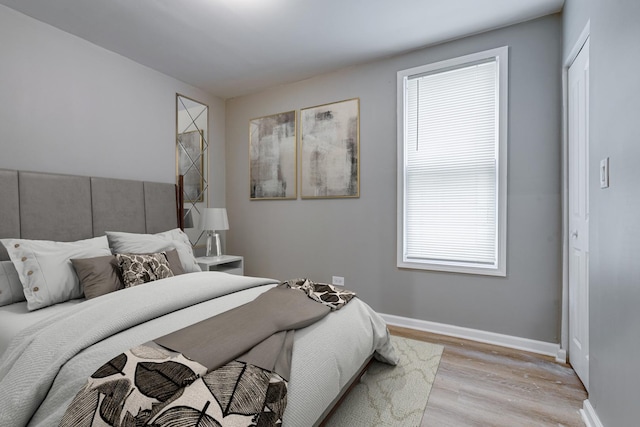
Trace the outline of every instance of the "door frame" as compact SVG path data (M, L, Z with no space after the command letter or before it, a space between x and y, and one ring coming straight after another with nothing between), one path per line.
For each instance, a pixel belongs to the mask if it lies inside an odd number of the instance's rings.
M568 150L568 75L569 69L585 44L590 35L590 20L588 20L572 49L564 61L562 71L562 100L563 104L562 131L562 240L562 298L561 321L561 336L560 349L556 358L558 362L568 363L567 352L569 348L569 243L570 236L569 225L569 203Z

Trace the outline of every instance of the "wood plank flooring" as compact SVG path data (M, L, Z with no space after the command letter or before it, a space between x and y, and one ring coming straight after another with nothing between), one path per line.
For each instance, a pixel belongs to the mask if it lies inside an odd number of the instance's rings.
M579 411L587 394L581 382L569 365L556 363L551 357L410 329L388 326L393 335L440 344L445 347L438 371L420 427L465 427L469 426L522 427L536 426L547 427L584 427Z

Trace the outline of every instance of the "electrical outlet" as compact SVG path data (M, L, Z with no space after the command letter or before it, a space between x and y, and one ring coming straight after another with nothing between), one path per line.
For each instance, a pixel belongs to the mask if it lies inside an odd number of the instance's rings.
M344 277L340 276L332 276L332 284L338 286L344 286Z

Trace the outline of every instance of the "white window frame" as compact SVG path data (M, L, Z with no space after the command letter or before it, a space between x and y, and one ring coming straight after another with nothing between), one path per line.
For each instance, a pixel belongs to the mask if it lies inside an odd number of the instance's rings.
M397 267L402 268L498 276L506 276L507 212L507 147L508 95L508 45L498 48L421 66L399 71L397 75L397 230ZM406 170L405 145L407 106L405 100L406 96L406 83L412 77L424 74L441 72L488 60L493 59L497 60L498 88L497 140L497 204L496 208L497 228L497 246L496 263L492 265L434 260L407 260L405 253L405 192Z

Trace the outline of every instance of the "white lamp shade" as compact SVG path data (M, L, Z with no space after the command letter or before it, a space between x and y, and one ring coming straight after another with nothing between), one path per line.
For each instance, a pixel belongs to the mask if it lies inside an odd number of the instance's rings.
M202 212L200 218L199 229L207 231L228 230L229 228L228 219L227 215L226 208L205 208Z

